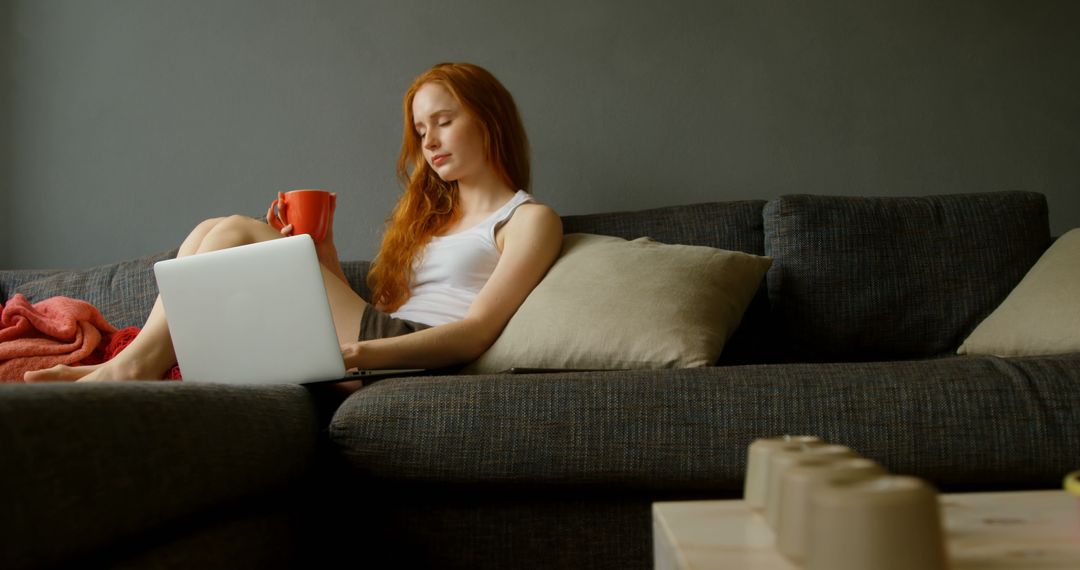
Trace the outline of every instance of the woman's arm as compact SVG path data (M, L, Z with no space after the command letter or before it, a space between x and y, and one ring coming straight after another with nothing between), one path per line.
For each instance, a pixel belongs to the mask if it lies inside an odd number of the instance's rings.
M553 264L562 247L562 222L553 210L541 204L522 204L508 222L503 231L504 242L501 257L493 273L472 304L463 320L397 337L358 342L343 347L346 368L420 368L435 369L470 362L484 353L496 340L509 320Z
M323 240L315 244L318 261L326 268L345 283L350 284L343 271L333 239L333 227L332 222ZM287 237L293 235L293 224L287 224L279 230L280 234ZM269 226L273 209L273 205L267 214L266 222Z
M342 268L337 250L333 240L332 226L328 230L324 240L316 244L316 251L319 262L331 272L345 283L350 284Z

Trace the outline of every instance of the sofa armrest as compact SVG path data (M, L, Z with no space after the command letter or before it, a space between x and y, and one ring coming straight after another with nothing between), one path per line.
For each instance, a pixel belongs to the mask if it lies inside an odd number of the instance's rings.
M0 385L0 502L6 511L0 519L0 568L20 568L61 564L110 545L222 505L259 496L300 480L312 466L319 434L317 411L308 391L300 386L235 386L171 382L137 383Z

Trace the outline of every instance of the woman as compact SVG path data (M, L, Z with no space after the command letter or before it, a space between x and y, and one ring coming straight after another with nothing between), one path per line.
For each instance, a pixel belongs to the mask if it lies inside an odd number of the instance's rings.
M528 142L514 101L508 91L486 70L471 64L438 64L417 78L404 97L405 125L397 172L407 188L390 217L379 253L369 275L373 306L350 289L338 260L331 232L317 247L346 368L440 368L473 361L491 346L516 310L548 270L560 251L562 236L561 220L551 208L534 202L526 190L529 186ZM122 352L102 365L75 367L61 366L25 374L26 381L69 379L88 380L157 379L177 363L160 297L142 330ZM241 215L204 221L181 243L179 257L279 238L292 232L288 225L279 232L262 222Z

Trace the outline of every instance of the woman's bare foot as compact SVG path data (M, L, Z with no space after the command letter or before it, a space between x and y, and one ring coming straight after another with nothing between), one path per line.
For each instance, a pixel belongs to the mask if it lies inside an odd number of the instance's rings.
M131 359L125 358L122 353L111 360L104 363L97 369L77 380L78 382L99 381L156 380L160 380L164 374L164 370L155 371Z
M67 380L81 381L153 380L161 379L167 370L157 371L125 358L122 354L113 359L101 364L75 367L60 365L48 369L24 373L24 382L31 382Z
M24 382L59 381L67 380L68 381L80 379L92 373L103 365L99 364L97 365L75 366L59 365L46 369L34 371L26 372L23 378Z

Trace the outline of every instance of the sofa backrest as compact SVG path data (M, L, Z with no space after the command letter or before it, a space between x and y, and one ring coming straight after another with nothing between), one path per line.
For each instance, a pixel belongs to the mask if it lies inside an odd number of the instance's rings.
M769 201L714 202L637 211L563 216L565 233L595 233L632 239L647 236L665 243L709 246L773 257L773 264L762 287L721 356L720 364L791 361L872 360L927 357L951 353L979 322L1002 301L1051 242L1045 197L1023 191L910 198L869 198L792 195ZM111 323L119 327L143 324L157 293L152 263L175 256L175 250L88 269L66 271L0 270L0 300L21 292L34 302L56 295L83 299L97 306ZM367 261L345 261L342 266L354 289L369 299L365 280L369 265Z
M980 321L996 308L1044 251L1050 242L1046 197L1030 192L997 192L908 198L872 198L793 195L772 200L764 208L765 254L775 259L766 279L774 326L789 360L872 360L922 358L952 353Z
M18 293L23 294L30 302L37 302L53 296L65 296L86 301L94 305L111 324L119 328L142 325L150 311L157 295L157 288L153 273L153 263L176 256L176 249L152 255L85 269L69 270L0 270L0 298L5 300Z
M674 206L638 211L562 216L564 233L589 233L615 236L630 240L642 237L649 237L662 243L704 246L763 255L764 249L764 238L762 228L762 210L766 201L751 200L747 201L717 202Z
M343 272L346 276L353 290L357 292L365 301L370 301L371 297L370 290L366 281L370 266L370 261L352 260L341 262Z

